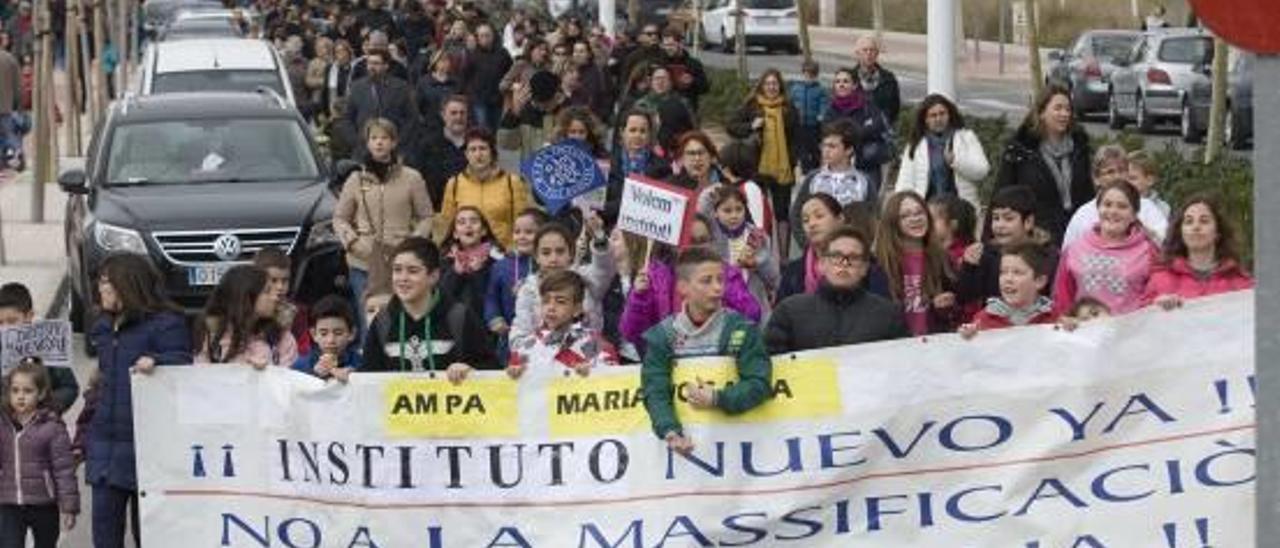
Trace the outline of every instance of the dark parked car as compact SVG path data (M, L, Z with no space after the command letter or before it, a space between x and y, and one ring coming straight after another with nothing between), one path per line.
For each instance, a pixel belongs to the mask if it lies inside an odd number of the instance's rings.
M1252 139L1253 127L1252 103L1254 54L1233 50L1233 55L1229 66L1225 125L1224 130L1225 142L1234 149L1244 149ZM1212 97L1212 81L1197 82L1193 87L1183 115L1182 136L1185 142L1198 142L1203 138L1209 126Z
M248 263L256 252L269 246L284 249L294 259L293 286L310 292L297 297L306 304L345 285L345 268L331 220L335 200L331 170L319 160L318 148L302 116L280 96L266 91L259 93L180 93L128 98L115 102L92 138L83 169L69 169L59 176L59 184L69 195L65 226L73 324L82 326L88 315L100 261L111 252L146 254L164 276L169 295L189 310L200 308L222 275L233 266Z
M1082 34L1065 50L1049 52L1048 57L1050 62L1045 83L1059 83L1071 90L1072 102L1077 115L1106 111L1108 98L1108 82L1116 67L1114 60L1128 56L1141 33L1130 30L1092 30Z
M1129 119L1134 121L1140 132L1150 132L1158 119L1180 119L1193 85L1207 80L1203 67L1212 62L1213 38L1203 29L1161 29L1144 33L1127 59L1116 59L1117 67L1110 79L1110 97L1108 107L1108 121L1112 129L1121 129Z

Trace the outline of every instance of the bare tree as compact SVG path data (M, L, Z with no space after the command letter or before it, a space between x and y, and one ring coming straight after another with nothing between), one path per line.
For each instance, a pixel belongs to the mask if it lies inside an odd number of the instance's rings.
M1228 48L1226 42L1219 38L1215 38L1214 43L1212 69L1212 102L1210 112L1210 120L1206 144L1204 160L1205 164L1212 163L1221 152L1224 144L1225 129L1226 97L1228 85Z
M798 11L799 29L800 37L799 37L805 63L812 62L812 54L809 24L808 19L808 0L801 0L797 3Z
M745 29L745 12L742 4L742 0L735 0L735 8L734 12L735 22L735 47L739 76L744 79L749 79L750 76L747 61L747 45Z
M884 29L884 11L883 0L873 0L872 4L873 12L873 26L875 37L877 42L881 42Z
M1028 21L1027 36L1027 42L1030 60L1030 76L1033 99L1039 96L1043 86L1043 77L1038 40L1038 15L1036 7L1036 0L1029 0L1027 12Z

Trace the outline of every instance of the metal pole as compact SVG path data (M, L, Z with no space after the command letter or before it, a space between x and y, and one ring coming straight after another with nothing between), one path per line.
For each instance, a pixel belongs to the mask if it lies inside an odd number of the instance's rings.
M80 129L80 102L79 97L80 75L78 70L79 60L79 28L77 14L78 8L78 0L68 0L66 8L66 17L64 37L67 81L67 100L68 110L65 127L66 135L65 143L72 155L79 156L81 148Z
M1004 74L1005 70L1005 50L1004 46L1007 38L1007 22L1008 0L1000 0L998 4L999 18L998 62L998 70L999 74Z
M35 45L33 100L32 106L35 122L34 172L30 205L30 217L33 222L43 222L44 198L44 185L51 177L49 157L52 153L49 145L54 138L54 120L49 102L52 89L46 86L50 64L46 62L46 56L51 59L49 38L51 18L49 12L49 0L40 0L35 4L34 21L36 30Z
M958 99L955 94L955 17L954 4L949 0L928 0L927 17L927 81L928 93L941 93L954 100Z
M1254 96L1254 200L1255 268L1257 287L1255 297L1255 362L1258 394L1280 394L1280 370L1272 361L1280 352L1280 331L1274 328L1280 324L1280 247L1276 239L1280 232L1280 122L1280 95L1273 93L1259 93ZM1275 538L1280 534L1280 520L1276 520L1280 506L1280 399L1260 396L1256 401L1258 472L1256 514L1258 539ZM1280 56L1258 55L1253 76L1256 90L1265 90L1280 87Z
M95 127L101 121L108 104L106 79L104 59L105 39L107 30L106 23L106 0L94 0L93 6L94 44L94 57L97 61L96 67L90 67L93 74L95 110Z
M836 0L820 0L819 7L819 25L825 27L834 27L837 23L837 4Z
M600 0L598 4L598 22L604 30L606 36L611 37L615 36L616 24L616 0ZM132 28L136 28L135 24Z

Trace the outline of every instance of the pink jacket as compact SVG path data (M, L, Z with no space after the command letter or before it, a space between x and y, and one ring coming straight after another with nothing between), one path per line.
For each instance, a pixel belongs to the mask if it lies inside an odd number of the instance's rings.
M1235 261L1229 260L1223 261L1207 280L1200 280L1188 264L1186 258L1177 257L1168 265L1157 266L1153 271L1147 284L1143 304L1148 304L1158 296L1172 294L1187 299L1203 297L1223 293L1254 288L1254 281Z
M1105 241L1096 227L1065 249L1059 263L1053 291L1054 310L1060 314L1066 313L1079 298L1088 296L1097 299L1108 307L1113 315L1125 314L1142 307L1148 280L1159 251L1140 226L1136 225L1124 241L1117 243Z
M70 440L66 427L59 415L49 410L41 409L24 428L18 430L7 413L0 414L0 496L0 505L57 505L60 513L78 514L80 510L80 498Z

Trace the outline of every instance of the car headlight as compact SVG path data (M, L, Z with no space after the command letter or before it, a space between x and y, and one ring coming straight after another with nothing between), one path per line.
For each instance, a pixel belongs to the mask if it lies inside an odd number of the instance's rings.
M146 255L147 251L145 244L140 234L136 231L115 226L101 222L94 224L94 239L98 246L108 252L124 252Z
M340 242L333 228L333 224L332 219L313 223L306 244L306 248L311 249L332 244L339 244Z

